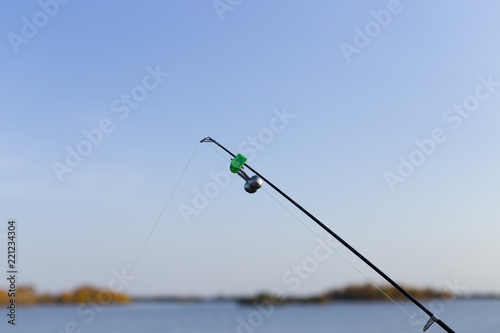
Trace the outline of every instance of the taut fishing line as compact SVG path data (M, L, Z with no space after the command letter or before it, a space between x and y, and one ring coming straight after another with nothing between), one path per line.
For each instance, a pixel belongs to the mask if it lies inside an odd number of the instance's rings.
M420 322L401 306L397 301L392 298L385 292L371 279L365 274L361 270L327 242L324 243L337 254L341 258L353 268L360 274L374 287L378 290L393 303L410 318L415 322L422 328L425 326ZM305 227L313 234L322 240L322 236L321 236L307 224L304 222L295 214L282 203L268 191L264 187L263 190L264 192L279 205L291 215ZM227 161L232 161L223 155L211 145L207 145L219 155Z
M165 203L162 209L148 235L131 268L130 273L131 275L149 241L157 226L162 216L170 202L180 183L185 173L192 161L194 156L197 151L199 147L200 143L199 142L191 155L184 169L181 174L168 198Z
M421 323L402 307L397 301L392 298L385 292L371 279L365 274L356 266L343 255L333 247L327 242L324 243L337 254L341 258L359 273L373 286L377 289L386 297L408 316L420 326L423 328L425 326ZM277 203L284 209L287 211L296 219L309 230L315 235L321 239L323 239L317 233L301 220L296 215L273 196L269 192L264 189L264 192L268 195Z

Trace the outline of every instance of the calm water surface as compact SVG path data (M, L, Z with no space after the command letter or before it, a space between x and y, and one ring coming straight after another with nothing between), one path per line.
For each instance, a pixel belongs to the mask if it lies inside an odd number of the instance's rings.
M18 309L16 326L7 325L7 318L3 315L2 332L95 332L118 332L129 333L133 332L232 333L282 333L308 332L327 333L346 332L353 333L378 332L412 333L421 331L410 318L390 302L342 302L326 305L297 305L257 308L253 306L242 306L229 302L181 304L173 303L142 303L125 306L113 306L93 309L89 307L81 308L70 306L39 307ZM439 301L426 304L457 332L492 333L500 332L500 300L458 300L450 303ZM402 303L409 313L416 313L416 318L423 322L427 321L421 312L410 304ZM427 332L445 332L438 325L434 324Z

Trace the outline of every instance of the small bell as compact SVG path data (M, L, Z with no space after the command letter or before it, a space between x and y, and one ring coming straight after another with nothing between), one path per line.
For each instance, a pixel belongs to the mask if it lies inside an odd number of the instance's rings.
M261 178L257 176L253 176L245 182L244 189L249 193L254 193L261 187L263 183Z

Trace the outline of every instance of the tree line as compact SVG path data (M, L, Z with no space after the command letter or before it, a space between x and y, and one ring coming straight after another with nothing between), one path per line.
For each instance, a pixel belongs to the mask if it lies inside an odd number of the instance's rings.
M27 286L22 287L18 287L15 293L15 300L16 304L23 305L54 304L97 304L101 305L130 303L131 299L127 294L114 292L110 290L88 286L82 286L73 291L66 291L55 295L47 293L37 293L33 287ZM0 289L0 305L9 304L11 298L9 295L8 290Z

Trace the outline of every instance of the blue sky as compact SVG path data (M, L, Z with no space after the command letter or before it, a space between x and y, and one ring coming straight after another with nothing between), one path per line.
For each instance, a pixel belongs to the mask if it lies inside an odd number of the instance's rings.
M134 294L239 294L267 290L308 294L366 279L334 253L322 262L313 256L319 245L316 236L262 190L251 196L243 191L243 182L235 175L225 184L228 163L205 144L199 146L183 178L149 240L149 234L197 144L209 134L234 152L255 150L250 164L317 216L396 280L418 286L446 287L452 280L468 291L500 291L498 284L499 188L500 50L498 39L498 4L493 1L470 3L418 1L326 1L220 2L202 1L180 2L60 2L43 1L1 2L1 79L0 220L5 234L8 219L15 218L19 226L19 281L53 293L85 284L107 286L115 271L130 270L141 253L125 291ZM382 281L344 249L335 248L372 280ZM280 202L323 238L327 235L279 197ZM201 209L194 208L193 199L208 188L214 190ZM66 161L69 150L85 152L71 167ZM188 206L198 211L186 220L180 210ZM211 173L220 176L224 184L215 189ZM72 173L54 171L54 163L70 168ZM293 266L312 271L307 276L294 273ZM348 55L343 50L347 44L358 51ZM83 133L94 133L94 145Z

